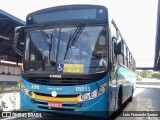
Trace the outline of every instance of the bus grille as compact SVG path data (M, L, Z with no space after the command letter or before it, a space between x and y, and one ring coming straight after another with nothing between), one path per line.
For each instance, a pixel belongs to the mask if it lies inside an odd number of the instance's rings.
M78 97L80 95L78 94L73 94L69 95L58 95L55 97L67 98L74 97ZM37 95L39 95L48 97L52 97L52 95L50 94L43 93L33 92Z
M70 86L79 85L88 84L92 82L94 82L88 79L78 79L80 80L76 79L72 78L73 79L66 79L68 78L64 79L65 78L57 79L43 78L42 79L38 78L30 78L26 79L27 81L32 83L45 85L54 86Z

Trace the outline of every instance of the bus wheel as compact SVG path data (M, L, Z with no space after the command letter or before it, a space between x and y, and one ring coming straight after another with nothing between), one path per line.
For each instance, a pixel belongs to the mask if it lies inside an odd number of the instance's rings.
M128 100L130 102L134 101L133 100L133 90L132 88L132 93Z
M118 109L120 109L122 105L122 95L119 91L118 98Z

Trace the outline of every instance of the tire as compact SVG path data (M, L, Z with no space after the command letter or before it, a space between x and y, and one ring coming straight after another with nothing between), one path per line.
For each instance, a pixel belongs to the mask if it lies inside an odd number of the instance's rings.
M122 106L122 95L121 91L119 91L118 98L118 111Z
M132 93L128 100L130 102L134 101L133 100L133 90L132 88Z

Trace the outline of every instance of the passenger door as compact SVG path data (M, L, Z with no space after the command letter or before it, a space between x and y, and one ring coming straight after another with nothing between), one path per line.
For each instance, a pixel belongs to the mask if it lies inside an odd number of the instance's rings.
M110 87L109 91L110 89L109 93L110 99L109 98L110 105L110 109L109 107L110 111L115 111L116 109L116 96L117 82L117 58L115 52L116 42L116 38L114 37L112 37L111 45L112 43L111 47L112 45L111 50L111 70L110 74L111 72L110 77L111 75L110 80Z

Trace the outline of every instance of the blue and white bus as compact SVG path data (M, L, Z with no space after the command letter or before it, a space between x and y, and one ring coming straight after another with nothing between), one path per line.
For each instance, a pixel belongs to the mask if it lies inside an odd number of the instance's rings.
M107 7L96 5L67 5L65 6L61 6L49 8L37 11L30 14L26 17L26 25L16 29L15 35L14 48L17 52L23 56L22 65L22 70L20 79L21 83L20 96L21 99L20 104L22 109L25 109L37 111L53 112L74 114L97 117L106 117L110 115L120 107L127 100L132 101L134 89L135 89L135 61L120 32L114 21L109 18L109 13ZM22 41L24 45L23 53L18 49L20 44L22 47Z

